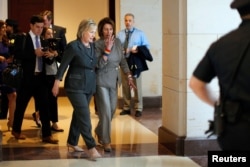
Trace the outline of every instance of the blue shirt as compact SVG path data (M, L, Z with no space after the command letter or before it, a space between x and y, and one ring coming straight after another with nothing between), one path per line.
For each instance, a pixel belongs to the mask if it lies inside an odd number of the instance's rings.
M145 45L149 50L149 46L150 47L147 39L143 31L140 30L134 27L133 27L131 31L130 29L130 36L128 44L128 48L131 49L132 49L133 46L140 46ZM119 38L122 44L123 47L126 37L126 31L129 31L125 29L123 30L119 31L117 37Z

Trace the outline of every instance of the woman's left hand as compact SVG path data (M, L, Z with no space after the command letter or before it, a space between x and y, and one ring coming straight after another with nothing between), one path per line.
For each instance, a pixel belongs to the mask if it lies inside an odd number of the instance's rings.
M137 89L134 83L134 81L132 77L130 78L128 78L128 83L130 87L130 89Z

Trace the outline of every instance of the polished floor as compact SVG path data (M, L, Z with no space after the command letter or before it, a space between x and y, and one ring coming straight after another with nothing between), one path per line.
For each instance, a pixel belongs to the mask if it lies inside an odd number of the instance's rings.
M96 147L103 157L94 162L89 160L86 152L80 153L74 152L66 147L66 143L70 121L71 120L72 108L67 98L65 97L59 97L59 126L65 130L64 132L53 133L53 137L59 140L59 144L55 145L49 144L45 144L41 142L41 133L40 129L36 127L31 115L34 110L34 102L31 100L27 109L23 122L22 133L27 136L27 140L16 140L7 129L7 120L0 120L0 128L3 133L2 144L3 156L0 165L2 167L15 167L20 166L31 167L42 167L46 166L51 167L57 166L66 167L90 166L115 167L162 167L192 167L201 166L194 161L189 157L176 156L163 146L158 143L157 129L161 124L160 119L153 120L156 115L160 116L161 114L160 109L145 109L142 117L136 118L132 115L119 116L119 112L122 110L117 109L117 111L112 122L112 135L111 139L112 153L105 153L101 147ZM98 116L95 113L93 104L91 104L91 113L92 127L96 126L98 120ZM82 137L79 141L79 146L86 148Z

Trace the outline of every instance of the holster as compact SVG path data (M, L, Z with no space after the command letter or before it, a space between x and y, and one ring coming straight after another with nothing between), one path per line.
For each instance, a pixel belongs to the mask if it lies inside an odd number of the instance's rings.
M235 123L240 120L242 114L241 113L241 106L239 102L233 101L226 101L219 103L215 103L214 110L214 119L213 121L209 120L209 128L206 132L205 130L205 134L210 133L208 137L215 134L215 135L220 136L224 130L225 123Z
M235 101L225 101L224 108L225 115L226 117L226 121L229 123L235 123L239 121L241 117L242 112L241 110L241 106L239 102Z

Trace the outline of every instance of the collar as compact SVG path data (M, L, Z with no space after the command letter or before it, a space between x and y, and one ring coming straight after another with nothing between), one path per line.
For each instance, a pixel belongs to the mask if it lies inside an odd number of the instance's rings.
M30 29L29 33L32 39L35 39L36 36ZM38 36L39 38L41 37L39 36Z
M129 29L125 29L126 34L127 32L132 33L133 33L135 28L133 26L132 28L128 30Z

